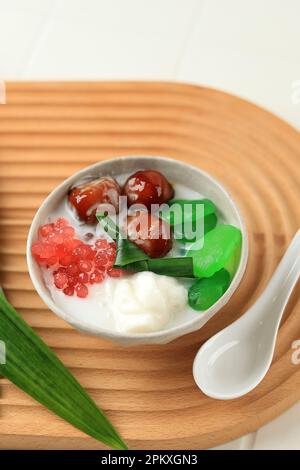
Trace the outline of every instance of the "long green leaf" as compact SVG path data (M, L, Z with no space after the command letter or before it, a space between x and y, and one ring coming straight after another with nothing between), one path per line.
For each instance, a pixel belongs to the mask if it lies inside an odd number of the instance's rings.
M0 364L0 373L28 394L59 416L87 434L115 449L127 449L126 445L107 418L76 380L72 374L68 371L57 357L21 317L0 292L0 340L4 342L6 349L6 364Z
M174 277L178 277L193 278L194 276L193 261L193 257L178 257L174 258L168 258L152 259L141 261L134 262L122 267L123 269L134 272L149 271L153 272L157 274L165 275Z

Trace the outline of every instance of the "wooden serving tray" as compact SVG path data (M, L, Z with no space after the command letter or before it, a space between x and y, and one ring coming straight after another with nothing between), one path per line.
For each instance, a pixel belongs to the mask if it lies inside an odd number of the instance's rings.
M132 449L197 449L208 448L255 430L284 411L300 398L300 366L291 364L292 342L300 338L300 315L299 288L289 303L281 328L274 361L268 375L258 388L243 398L227 402L209 399L198 390L192 378L192 361L201 343L240 316L260 294L298 226L300 221L299 187L300 139L298 132L273 115L236 97L207 88L169 83L122 83L11 83L7 84L7 104L0 107L0 141L1 175L0 220L1 282L10 301L58 355L109 416ZM27 272L25 256L25 245L28 229L35 212L47 194L62 180L81 168L100 160L128 154L168 155L195 165L217 177L232 193L241 207L248 225L250 244L249 264L241 285L227 306L199 331L164 346L125 348L101 339L79 333L48 310L34 290ZM100 443L86 436L42 407L2 377L0 383L0 448L31 449L102 448Z

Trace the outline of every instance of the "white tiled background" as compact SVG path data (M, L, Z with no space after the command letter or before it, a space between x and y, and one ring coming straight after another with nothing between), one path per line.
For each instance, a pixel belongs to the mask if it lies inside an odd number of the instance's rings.
M242 96L263 106L276 113L300 130L300 0L0 0L0 79L9 80L56 79L149 79L185 81L213 86ZM233 449L300 449L300 403L282 416L257 432L221 447Z

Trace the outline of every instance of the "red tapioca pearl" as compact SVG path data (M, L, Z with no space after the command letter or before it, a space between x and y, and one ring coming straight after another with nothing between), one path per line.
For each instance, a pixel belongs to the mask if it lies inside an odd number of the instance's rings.
M123 270L121 269L115 268L111 268L107 270L108 277L109 276L114 278L118 278L123 276Z
M113 248L109 248L106 252L108 259L114 261L116 256L116 252Z
M68 221L65 218L61 217L57 219L54 224L55 228L56 229L58 230L64 227L69 225Z
M41 242L41 247L40 258L44 259L48 259L52 257L56 256L56 250L54 245L46 242Z
M40 227L38 231L40 237L44 238L48 236L48 235L54 231L54 224L52 223L48 223L50 224L45 224L41 226Z
M41 240L32 246L32 253L38 262L45 267L55 266L57 268L53 273L54 284L58 288L63 290L66 295L73 295L74 291L80 297L85 298L88 294L88 290L87 285L102 282L106 275L106 271L109 270L108 274L112 277L120 277L123 271L118 269L112 269L116 254L116 246L115 242L110 242L105 239L99 239L92 245L84 243L80 240L75 238L75 232L74 228L70 226L66 219L60 218L53 224L45 224L44 231L40 230L46 236ZM58 268L54 265L58 264Z
M66 273L66 268L61 266L57 269L57 272L64 273Z
M92 262L89 260L80 260L78 263L79 270L86 273L91 271L93 266Z
M108 260L106 266L106 270L111 269L114 265L114 260Z
M58 245L59 244L63 244L64 242L64 237L60 234L54 231L47 236L47 241L54 244Z
M70 286L67 286L64 290L63 288L63 293L68 296L72 296L74 293L74 287Z
M53 277L54 277L54 282L55 286L59 289L64 289L66 286L67 288L68 278L66 274L64 274L66 273L56 272Z
M77 261L82 258L81 253L82 255L81 245L73 249L71 253L75 260Z
M68 276L68 286L70 287L74 287L78 282L78 277L76 276Z
M89 275L85 272L81 272L78 276L78 278L79 282L83 284L87 284L89 281Z
M71 238L65 238L64 240L64 244L67 250L71 252L72 251L76 249L78 247L82 245L82 242L80 240L76 239L74 239L70 237Z
M37 256L39 257L43 252L43 247L44 245L42 241L38 241L38 242L32 244L31 248L31 252L33 256Z
M94 257L94 253L92 249L89 245L81 244L81 245L74 249L72 253L78 260L81 259L87 259L92 260Z
M41 266L48 268L47 261L47 259L39 257L40 256L34 256L35 261Z
M91 284L100 283L104 280L105 275L104 271L103 271L96 269L90 275L89 279Z
M107 249L105 251L109 254L115 254L116 252L116 247L113 245L109 245Z
M58 262L58 258L54 256L47 259L47 266L55 266Z
M60 264L63 266L69 266L70 264L75 262L76 260L76 258L71 254L67 254L62 258L60 260Z
M86 285L78 283L75 287L75 289L76 295L81 298L86 298L88 295L88 289Z
M34 257L38 257L39 258L43 250L43 246L41 242L37 242L33 244L32 244L31 248L31 252Z
M86 254L85 259L91 261L93 261L95 257L95 253L91 246L90 245L86 245Z
M66 274L66 268L60 267L57 268L57 269L53 271L53 275L54 277L57 273L61 273Z
M66 254L67 256L68 250L66 248L64 244L59 244L55 246L56 252L56 256L60 259L62 259Z
M75 229L73 227L69 226L65 226L65 227L60 228L58 232L61 235L65 238L68 237L74 237L75 233Z
M66 271L69 276L76 276L78 275L80 271L78 266L77 263L71 263L68 267L67 265Z
M96 256L94 261L95 265L95 266L100 267L106 266L107 263L109 259L105 251L101 252L98 252Z
M95 243L95 248L96 246L97 250L102 250L106 249L109 245L108 241L104 239L97 239Z

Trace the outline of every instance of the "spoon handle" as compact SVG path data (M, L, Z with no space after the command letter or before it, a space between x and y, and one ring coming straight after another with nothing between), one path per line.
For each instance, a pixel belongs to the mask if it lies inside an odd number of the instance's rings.
M293 238L285 254L281 260L270 281L259 301L268 304L268 305L273 304L278 312L278 320L280 320L284 309L287 303L291 293L300 275L300 228Z

